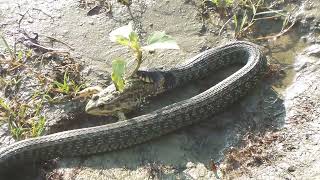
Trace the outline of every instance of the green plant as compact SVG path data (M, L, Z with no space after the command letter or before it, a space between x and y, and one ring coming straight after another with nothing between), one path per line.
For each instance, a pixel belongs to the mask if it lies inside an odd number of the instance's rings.
M7 51L9 51L9 53L12 59L14 60L15 59L15 55L13 51L11 49L8 43L4 37L4 36L1 35L1 38L5 46Z
M147 41L145 46L141 46L139 37L137 33L133 29L132 23L131 22L127 25L116 29L110 33L110 40L124 46L126 46L131 49L134 55L137 65L134 70L129 77L129 78L137 72L139 68L143 61L143 52L148 51L153 51L157 49L179 49L179 47L172 37L168 35L164 32L155 32L148 37ZM126 67L126 64L124 60L120 58L113 60L112 67L113 71L112 74L112 78L113 82L117 88L117 90L122 91L125 83L124 75Z
M32 137L37 137L42 135L44 131L45 127L46 119L44 116L39 116L38 121L37 121L34 119L32 119L32 123L31 134Z
M68 75L66 71L64 74L63 82L62 83L57 81L52 82L54 83L56 87L58 92L66 94L69 94L70 90L69 80L69 76Z
M4 37L0 35L3 43L5 47L5 49L9 52L11 60L10 58L10 60L6 62L9 66L8 71L11 71L22 66L23 66L23 61L31 57L32 55L32 51L31 49L25 50L19 50L17 53L14 47L14 50L11 49L8 43Z
M74 80L70 80L70 78L67 72L64 73L63 82L56 81L53 81L55 90L60 93L67 95L74 96L79 92L82 87L83 89L84 84L77 84Z
M24 129L20 123L13 122L15 121L10 121L9 124L9 128L12 135L14 139L19 140L21 140L23 135L26 130L25 127Z
M44 131L45 127L46 120L45 116L42 116L41 114L42 106L43 108L42 102L44 100L45 96L42 96L42 100L41 99L40 103L36 104L34 115L36 118L32 118L31 125L31 136L33 137L37 137L42 135Z
M126 66L126 62L125 60L121 58L116 58L112 63L112 67L113 71L111 75L112 81L115 82L115 85L118 90L121 91L124 89L125 82L124 81L124 76L123 78L125 71Z
M0 107L4 113L0 116L2 116L2 121L8 123L10 132L15 139L19 140L24 139L30 137L36 137L42 135L43 132L45 127L46 119L45 117L40 114L41 110L43 106L42 103L43 103L43 99L42 99L32 106L25 104L13 102L7 103L2 99L0 97Z
M234 28L235 34L234 33L235 38L240 38L246 35L253 30L252 29L252 28L254 24L258 21L262 20L280 18L284 18L281 32L287 30L288 20L289 16L283 13L282 14L282 10L274 10L270 7L267 7L264 0L240 0L238 6L238 11L234 12L233 15ZM226 24L231 21L229 19L226 23ZM221 30L225 27L223 26L220 31L221 34Z

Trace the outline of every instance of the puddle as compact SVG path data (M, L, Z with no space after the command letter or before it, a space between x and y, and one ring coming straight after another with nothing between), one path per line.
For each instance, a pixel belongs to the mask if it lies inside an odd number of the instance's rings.
M279 64L283 70L279 79L275 79L271 82L263 81L244 98L219 115L214 116L203 122L132 148L90 157L81 166L99 170L105 167L111 167L115 169L130 166L133 170L144 166L144 162L160 162L165 165L171 165L183 170L188 162L200 163L207 165L212 157L216 162L222 159L224 151L231 146L236 146L246 132L255 132L262 133L267 130L281 127L285 118L283 102L278 94L283 94L285 90L293 81L295 74L293 67L296 54L300 52L306 45L299 40L300 36L297 31L293 31L269 43L270 51L269 55L271 63ZM71 0L65 1L57 0L50 3L39 1L44 10L47 6L56 8L47 12L57 17L57 21L51 22L47 18L48 22L40 20L35 20L31 23L25 21L23 24L26 29L45 34L50 33L75 47L75 53L87 66L85 75L92 83L110 76L107 72L110 68L111 59L108 52L118 48L108 41L108 33L115 27L129 19L123 18L121 23L112 18L97 15L87 18L84 11L77 8L77 3ZM195 16L197 13L193 6L177 1L165 1L156 3L154 7L148 7L141 18L145 29L149 33L155 30L165 30L181 44L181 51L169 52L165 54L156 56L148 65L152 66L173 65L197 53L203 46L212 47L216 46L218 40L222 42L224 38L214 36L210 33L199 35L202 24ZM143 107L139 113L130 115L144 114L159 108L191 97L205 90L224 79L241 67L235 66L217 72L212 76L196 82L192 82L185 86L174 90L158 97L152 98L151 103ZM68 159L62 161L70 168L79 166L79 162ZM86 125L93 122L91 117L82 117L87 121ZM115 16L127 11L123 8L115 12ZM80 119L81 114L75 117Z
M288 34L280 37L276 40L269 43L269 44L271 48L270 58L270 62L273 63L280 64L281 69L283 70L284 74L281 78L274 82L272 86L277 93L283 94L287 87L292 84L294 78L296 73L295 72L294 68L295 58L307 45L307 44L300 40L301 35L299 35L297 31L293 31Z

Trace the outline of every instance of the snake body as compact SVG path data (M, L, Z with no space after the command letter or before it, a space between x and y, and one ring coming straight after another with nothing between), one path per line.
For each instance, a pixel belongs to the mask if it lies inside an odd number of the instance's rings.
M166 83L167 88L185 83L207 75L211 72L220 68L234 64L242 64L243 66L237 71L219 83L205 91L193 97L167 106L147 114L132 118L127 120L105 125L61 132L49 135L23 140L12 144L0 150L0 171L6 171L7 168L12 167L18 164L32 163L59 157L70 157L95 154L98 153L112 151L125 148L142 143L174 131L180 128L196 123L209 117L221 111L247 93L249 89L253 87L257 81L261 73L265 70L267 65L266 58L256 45L248 42L236 41L236 42L210 49L199 54L182 64L163 72L166 81L171 81Z

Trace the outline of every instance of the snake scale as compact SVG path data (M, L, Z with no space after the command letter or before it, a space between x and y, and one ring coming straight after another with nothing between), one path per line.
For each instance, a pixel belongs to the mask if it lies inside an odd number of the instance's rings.
M155 72L164 74L165 80L170 81L164 83L169 89L191 81L195 81L200 77L204 77L216 70L230 65L237 64L243 65L240 69L222 81L203 92L193 97L164 107L147 114L132 118L127 120L105 125L87 128L72 130L19 141L4 148L0 149L0 172L4 172L13 167L20 164L31 163L52 159L58 157L70 157L94 154L122 149L145 142L174 131L178 129L198 122L204 120L221 111L247 93L257 82L261 73L265 71L267 64L266 58L258 47L252 43L241 41L228 43L228 44L207 50L199 54L182 64L168 70Z

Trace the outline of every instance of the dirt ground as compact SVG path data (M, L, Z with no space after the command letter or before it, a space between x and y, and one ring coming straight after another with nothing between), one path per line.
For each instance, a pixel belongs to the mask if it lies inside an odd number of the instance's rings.
M30 175L30 179L121 179L285 179L320 179L320 134L320 102L319 80L320 76L319 62L320 54L320 15L318 11L320 4L317 0L308 0L304 1L287 1L289 6L296 6L295 16L298 24L289 32L277 39L258 42L264 48L270 63L280 67L280 74L265 79L244 99L220 114L198 125L192 126L144 144L120 151L80 158L58 159L49 167L44 166L38 175ZM19 26L29 32L35 32L42 36L51 36L69 44L74 50L70 50L72 57L82 66L81 77L89 86L98 85L107 86L110 81L111 62L114 57L123 56L130 59L129 51L111 42L108 35L112 30L129 22L132 18L126 7L112 0L112 15L106 11L92 15L88 15L90 8L84 8L80 0L22 0L15 2L8 0L0 0L0 26L3 33L11 44L14 40ZM142 67L171 67L187 59L208 48L234 40L232 31L225 31L219 35L222 22L215 20L216 24L204 23L199 14L199 9L192 1L182 0L173 1L135 0L131 6L132 15L140 22L139 30L143 37L157 30L164 31L176 39L181 50L158 51L152 55L148 55ZM77 127L85 127L108 122L107 118L83 116L83 105L66 103L47 110L48 126L59 122L63 124L70 120ZM188 85L185 89L178 89L169 94L155 99L141 114L193 95L231 74L228 72L220 72L219 74L201 82ZM8 133L7 126L3 124L0 134L0 148L16 141ZM218 165L217 173L212 170L212 162ZM20 22L22 15L28 11L30 13ZM60 129L71 129L71 127L60 127ZM60 45L54 48L66 48Z

